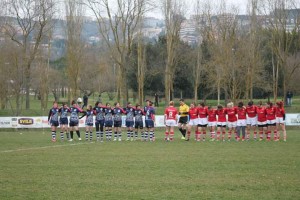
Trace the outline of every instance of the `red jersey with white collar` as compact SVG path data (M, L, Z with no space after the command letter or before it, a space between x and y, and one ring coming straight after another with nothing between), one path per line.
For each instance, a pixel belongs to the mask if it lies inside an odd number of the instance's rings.
M276 108L274 107L268 107L270 108L266 108L266 114L267 120L275 120L276 118Z
M166 120L176 120L176 115L177 117L178 112L176 108L172 106L168 107L165 109L165 111Z
M208 114L208 110L207 107L198 107L198 112L199 118L207 118Z
M284 117L285 113L285 111L283 107L281 108L277 107L276 110L276 117Z
M223 109L217 109L218 121L219 122L226 122L226 117L227 109L225 108L221 108Z
M197 119L198 117L198 108L194 107L195 108L191 108L190 107L189 114L190 119Z
M264 107L256 107L257 117L257 121L260 122L265 122L267 120L266 113L266 108Z
M217 110L215 109L212 109L208 110L208 121L211 122L216 122L217 120L216 116L217 114Z
M257 113L256 112L256 106L252 106L254 105L250 106L247 106L246 110L248 117L252 118L256 117Z
M228 121L231 122L236 122L237 120L237 116L236 118L237 111L235 107L231 108L227 108Z
M237 113L238 119L242 119L240 120L246 119L246 108L244 107L238 107L237 109Z

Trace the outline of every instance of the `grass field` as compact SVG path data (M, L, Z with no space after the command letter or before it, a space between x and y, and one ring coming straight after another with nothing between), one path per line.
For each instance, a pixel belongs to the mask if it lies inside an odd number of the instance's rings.
M198 143L194 141L186 142L179 139L178 132L175 142L167 143L163 141L163 131L156 132L157 139L154 143L146 142L107 142L101 143L77 142L63 142L50 143L50 131L22 131L1 131L0 150L1 161L0 166L0 199L300 199L300 140L299 129L288 130L288 142L280 142L253 141L245 142L202 142Z

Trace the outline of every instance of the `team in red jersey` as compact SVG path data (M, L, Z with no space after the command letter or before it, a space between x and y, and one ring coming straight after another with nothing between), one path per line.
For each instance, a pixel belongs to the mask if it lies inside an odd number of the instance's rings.
M169 105L170 106L165 109L164 119L165 119L166 130L165 135L165 140L168 141L173 141L174 135L174 127L176 126L176 122L178 117L178 112L176 108L174 106L174 102L172 101L170 101Z
M243 102L239 102L237 110L237 133L236 138L238 142L240 139L240 131L242 131L242 141L246 140L245 139L246 129L246 107L244 107Z
M257 118L257 123L259 131L260 139L261 142L263 139L263 134L266 133L267 135L267 122L266 111L266 107L263 106L261 100L256 108Z
M256 140L257 138L257 133L256 129L257 123L257 116L256 107L257 106L253 105L253 101L249 101L248 104L247 108L246 106L247 120L247 130L246 128L247 139L250 139L251 129L253 130L254 139Z
M211 141L214 141L215 139L215 129L217 122L217 110L210 106L208 108L208 126L209 128Z
M217 123L217 138L218 142L220 139L220 135L222 130L222 140L225 141L226 128L227 120L226 118L227 110L225 107L224 109L222 105L218 105L217 114L218 118Z
M198 123L200 138L201 136L201 132L203 136L202 135L202 140L205 141L206 135L206 128L208 124L207 115L208 117L208 109L205 105L203 101L202 103L199 104L198 108L199 124Z
M276 122L276 107L273 106L273 103L269 102L267 105L266 111L267 125L268 128L267 137L268 142L271 138L271 135L273 131L274 136L274 140L277 141L277 137Z
M283 106L283 102L281 101L279 102L277 102L276 115L276 126L278 135L277 140L278 141L280 137L280 133L279 130L280 128L283 133L283 140L286 141L286 137L285 120L285 111Z
M196 141L200 141L200 135L198 129L199 120L198 116L199 114L199 110L195 105L195 103L191 103L190 105L189 114L188 133L187 131L187 140L190 140L190 135L193 127L194 127L195 135L195 139Z

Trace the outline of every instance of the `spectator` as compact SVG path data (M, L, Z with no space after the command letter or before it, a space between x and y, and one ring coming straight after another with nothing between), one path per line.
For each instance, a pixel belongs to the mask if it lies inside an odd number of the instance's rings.
M88 95L85 93L84 92L83 101L82 109L88 105Z
M292 105L292 102L293 92L292 92L289 90L286 95L287 101L287 105L290 106Z
M158 104L159 100L159 95L158 97L157 93L155 93L155 107L159 107L159 102Z

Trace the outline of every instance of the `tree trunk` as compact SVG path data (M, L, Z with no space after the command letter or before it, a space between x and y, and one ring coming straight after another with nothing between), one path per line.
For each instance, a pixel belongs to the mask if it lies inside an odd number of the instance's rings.
M25 100L26 104L26 110L30 109L30 64L27 64L26 68L25 69L25 84L26 96Z

